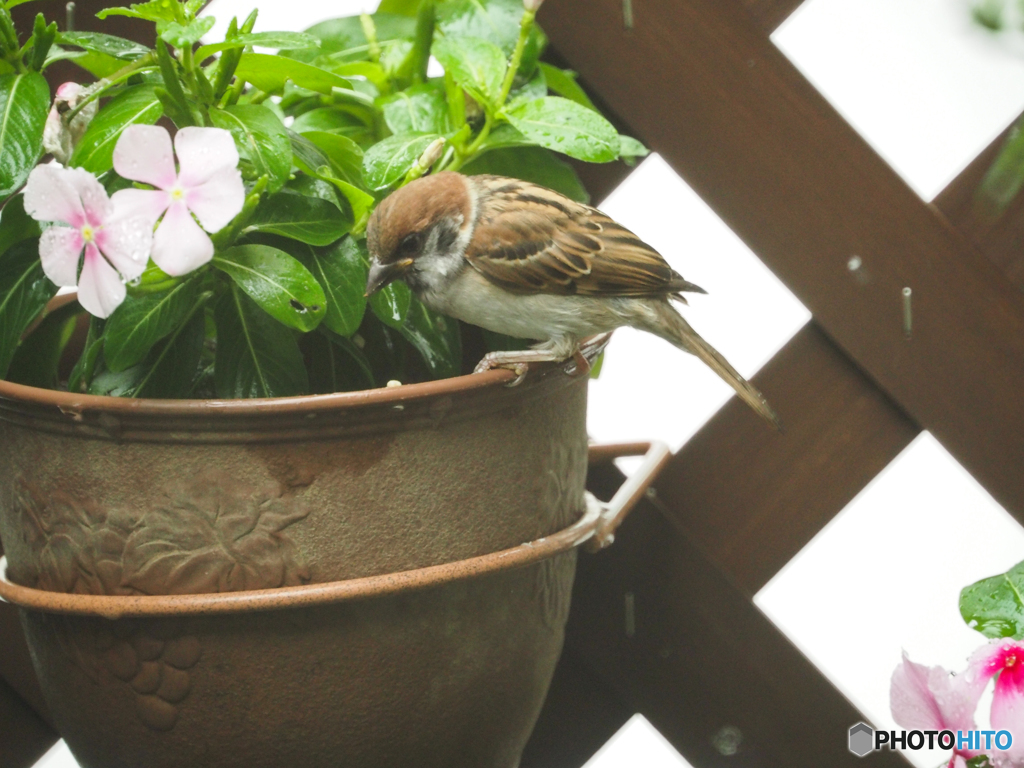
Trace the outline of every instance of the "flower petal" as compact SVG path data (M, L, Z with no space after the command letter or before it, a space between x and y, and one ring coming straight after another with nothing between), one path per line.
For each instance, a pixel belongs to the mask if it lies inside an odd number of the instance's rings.
M136 217L112 220L96 233L96 243L100 250L124 278L131 280L141 275L147 265L153 242L153 233L152 226L147 219Z
M216 128L188 127L180 129L175 137L174 144L180 167L179 181L184 189L190 189L206 182L220 170L237 167L239 158L233 137L227 130Z
M194 220L183 202L174 202L170 206L155 234L152 255L153 261L166 273L173 276L183 275L194 270L211 260L214 250L213 242Z
M195 214L203 228L212 233L219 231L241 212L245 199L245 192L240 171L236 167L222 169L213 175L204 183L187 191L185 201L189 209Z
M24 193L24 206L27 214L40 221L50 221L66 223L75 228L80 228L85 222L85 214L80 196L73 185L69 182L67 169L51 164L38 166L29 174Z
M65 287L76 285L78 264L84 243L80 231L70 227L52 226L43 233L39 242L39 251L43 270L47 277L57 285Z
M963 676L952 677L942 666L928 667L912 662L904 651L902 663L896 669L891 677L890 704L893 717L903 728L923 730L970 730L975 728L973 715L984 686L969 686Z
M60 163L66 163L71 153L71 133L64 124L55 106L50 111L44 126L43 137L43 145L44 151L52 155Z
M164 127L134 124L128 126L122 133L114 149L113 158L114 168L122 177L150 184L162 189L169 189L175 185L177 178L170 135Z
M96 228L101 227L112 211L111 203L106 191L94 175L80 168L67 168L65 171L68 182L73 186L80 196L88 223Z
M111 197L113 208L112 219L133 218L138 217L147 220L152 227L167 208L170 203L170 194L162 190L142 190L133 188L120 190Z
M86 250L83 269L78 284L78 301L89 313L100 318L107 318L122 303L126 295L126 290L117 273L103 257L94 245L88 244Z

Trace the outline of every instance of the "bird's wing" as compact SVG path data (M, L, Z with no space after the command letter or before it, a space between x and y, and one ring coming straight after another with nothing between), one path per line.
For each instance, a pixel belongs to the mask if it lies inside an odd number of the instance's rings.
M551 190L522 181L499 177L476 176L471 177L482 193L473 240L465 255L468 262L488 280L511 292L620 297L662 297L688 292L704 292L674 271L659 253L628 230L595 208L575 202Z

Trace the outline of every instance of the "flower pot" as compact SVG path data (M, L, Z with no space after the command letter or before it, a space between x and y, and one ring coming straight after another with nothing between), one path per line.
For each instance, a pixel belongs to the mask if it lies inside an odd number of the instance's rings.
M584 491L588 449L585 430L586 378L569 376L560 366L535 367L520 385L510 388L506 370L385 390L262 401L152 401L94 397L0 383L0 531L8 564L0 595L23 606L22 618L40 681L59 730L84 768L187 766L515 766L543 702L562 644L575 565L575 546L598 531L607 541L615 522L586 507ZM618 517L642 490L643 480L635 479L616 496ZM666 454L662 449L649 463L648 479Z

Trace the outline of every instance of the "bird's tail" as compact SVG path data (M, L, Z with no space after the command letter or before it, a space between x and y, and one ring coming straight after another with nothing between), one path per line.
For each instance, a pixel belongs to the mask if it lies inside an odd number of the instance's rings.
M658 316L658 322L652 324L645 329L665 339L674 345L696 356L707 365L736 391L739 397L755 411L778 429L781 429L781 420L760 392L741 376L725 358L696 332L682 316L667 302L651 302L655 305Z

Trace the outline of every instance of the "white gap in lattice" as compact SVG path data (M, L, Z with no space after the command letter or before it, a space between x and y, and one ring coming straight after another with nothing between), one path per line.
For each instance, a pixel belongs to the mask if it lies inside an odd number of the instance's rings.
M639 766L646 768L692 768L691 764L685 760L665 738L640 714L636 714L585 764L584 768L621 768Z
M755 596L755 603L822 672L879 728L898 729L889 711L889 680L905 649L915 662L962 672L970 653L986 640L965 625L958 611L959 590L979 579L1000 573L1024 559L1024 530L928 432L918 437ZM942 751L904 753L918 768L933 768L942 760Z
M822 94L924 200L931 200L1024 109L1024 41L1018 33L994 35L972 23L969 0L806 0L772 36L772 40Z
M660 156L655 154L643 161L600 207L659 251L681 275L708 291L708 295L690 295L690 306L680 308L688 322L748 378L766 362L810 319L810 313ZM730 397L734 391L694 357L649 334L626 328L614 332L599 379L591 383L588 430L597 441L664 440L675 450L690 438Z
M60 739L34 764L33 768L81 768L73 756L65 741Z
M375 12L380 0L302 0L298 2L283 2L261 3L251 0L213 0L206 7L201 15L214 15L216 23L205 39L212 41L222 40L232 16L237 17L240 25L254 7L259 7L259 14L254 31L302 31L319 22L334 18Z

